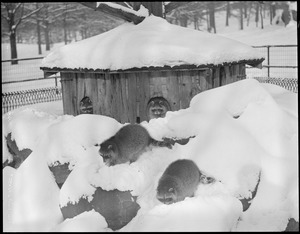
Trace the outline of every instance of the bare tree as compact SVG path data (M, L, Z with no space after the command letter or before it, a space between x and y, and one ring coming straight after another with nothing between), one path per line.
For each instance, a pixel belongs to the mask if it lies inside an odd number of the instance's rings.
M263 19L263 14L262 9L263 11L263 5L261 4L259 4L259 7L261 19L261 28L263 29L264 28Z
M247 26L249 26L251 14L252 7L252 3L250 0L249 5L249 9L247 19Z
M209 30L210 32L213 28L215 34L216 32L215 16L215 3L216 2L212 1L208 3L208 7L209 19Z
M38 54L40 55L42 54L41 39L40 25L39 12L37 12L36 15L37 32L37 36L38 50ZM36 9L39 9L39 4L37 1L36 5Z
M244 18L247 18L248 2L249 1L245 1L243 2L244 6Z
M243 4L244 6L243 2L240 2L240 10L239 8L240 12L240 29L243 30L243 16L244 18L243 11Z
M17 57L17 43L16 39L17 29L18 27L24 19L28 18L40 10L42 8L34 9L36 10L32 10L25 8L25 3L15 3L8 2L4 3L1 3L1 17L7 22L9 33L8 31L8 35L10 39L11 55L11 59L16 59ZM18 60L14 60L11 64L18 64Z
M231 14L230 9L230 1L226 1L226 24L224 25L229 26L229 22L230 12Z
M256 10L255 17L256 27L258 27L259 16L259 12L260 4L259 2L256 2Z

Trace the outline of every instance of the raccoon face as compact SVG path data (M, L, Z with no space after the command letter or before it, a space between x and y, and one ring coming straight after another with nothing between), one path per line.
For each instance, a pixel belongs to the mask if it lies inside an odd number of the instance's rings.
M162 101L158 101L156 104L153 100L150 104L149 113L151 117L152 115L154 119L155 118L164 117L167 111L167 109L164 105Z
M170 106L167 100L162 97L154 97L150 99L147 105L147 113L149 120L153 118L165 117L167 111L171 110Z
M157 196L156 196L159 201L167 205L177 202L177 193L175 188L171 187L163 187L165 188L160 188L157 193Z
M104 143L100 145L99 155L103 158L103 162L108 166L112 166L115 165L115 149L113 145L109 143Z

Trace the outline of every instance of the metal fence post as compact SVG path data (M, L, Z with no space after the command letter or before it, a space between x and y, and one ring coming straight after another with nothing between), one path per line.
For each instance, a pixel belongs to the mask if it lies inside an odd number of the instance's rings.
M268 79L270 76L270 66L269 68L270 64L270 46L267 46L267 64L268 68L267 66L268 71L267 69L268 73Z

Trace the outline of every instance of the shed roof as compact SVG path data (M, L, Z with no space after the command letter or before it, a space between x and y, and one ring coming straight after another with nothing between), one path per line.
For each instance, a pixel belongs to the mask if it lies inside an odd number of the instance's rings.
M60 47L54 50L45 57L42 62L41 68L48 70L59 70L64 69L85 70L85 69L114 71L119 70L126 70L134 68L157 67L171 67L184 65L201 66L210 65L210 66L242 62L252 65L258 65L264 60L264 56L255 49L248 45L225 37L175 25L168 23L165 19L154 16L148 16L144 21L137 25L130 23L125 23L109 31L93 37Z

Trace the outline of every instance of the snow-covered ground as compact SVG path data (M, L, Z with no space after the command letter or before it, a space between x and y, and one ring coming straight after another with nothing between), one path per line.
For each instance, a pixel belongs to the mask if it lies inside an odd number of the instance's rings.
M168 112L166 117L141 123L149 132L153 138L172 137L183 138L194 136L186 145L175 144L172 149L162 148L154 148L144 153L139 160L131 164L122 164L107 168L98 153L99 147L94 145L110 137L123 125L111 118L99 115L59 116L29 108L24 108L7 113L3 117L3 137L11 132L20 149L29 148L34 150L17 170L8 166L3 169L4 183L3 191L4 215L4 231L111 231L104 217L93 210L82 213L73 218L64 220L60 208L65 206L68 202L76 202L82 196L92 199L97 186L109 190L116 188L122 191L130 190L133 195L138 196L137 202L140 206L136 217L119 231L283 231L291 217L299 222L298 157L298 118L297 95L282 88L271 84L262 84L255 80L248 79L198 94L192 100L189 108L173 112ZM169 205L162 204L155 197L158 180L168 165L175 160L184 158L193 160L202 171L215 178L218 182L199 186L194 197ZM47 166L57 162L69 162L72 171L63 186L59 189L51 172ZM251 192L261 178L256 195L249 209L243 212L241 203L238 199L251 197ZM3 147L3 161L11 157L4 142Z

